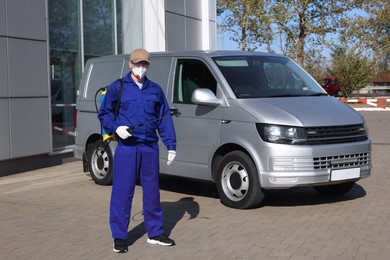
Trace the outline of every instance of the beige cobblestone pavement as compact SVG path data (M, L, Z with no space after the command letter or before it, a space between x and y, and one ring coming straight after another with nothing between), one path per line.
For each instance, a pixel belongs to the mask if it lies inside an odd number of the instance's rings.
M373 159L374 165L371 177L359 181L349 193L339 198L320 197L312 188L303 188L268 192L265 201L260 208L249 210L238 210L227 208L220 203L215 186L209 183L196 182L174 177L161 176L161 197L164 214L165 231L177 242L176 246L167 248L146 244L147 238L143 224L141 200L141 187L137 185L129 233L131 245L127 254L115 254L112 250L112 240L108 224L108 211L111 187L98 186L82 172L81 162L71 162L58 166L7 176L0 178L0 259L225 259L390 259L390 143L388 139L390 127L390 112L361 112L367 121L373 143Z

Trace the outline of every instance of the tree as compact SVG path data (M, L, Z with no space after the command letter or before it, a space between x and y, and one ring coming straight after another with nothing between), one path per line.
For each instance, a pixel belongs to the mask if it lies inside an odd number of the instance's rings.
M307 50L304 48L309 48L310 52L321 52L326 43L325 41L327 34L335 34L340 28L342 19L346 13L355 8L361 7L363 2L368 0L287 0L282 1L278 0L262 0L258 1L254 0L217 0L217 14L221 17L224 28L233 33L232 40L238 43L242 50L254 50L262 44L266 44L269 51L275 52L271 47L271 43L275 41L279 43L279 48L283 54L292 58L296 57L298 64L305 68L304 63Z
M327 58L320 53L316 51L309 50L309 52L307 52L307 59L305 59L305 65L304 69L319 83L323 83L324 79L330 76L329 73L326 68L330 67L329 66L329 62Z
M372 57L376 62L376 74L378 74L389 71L390 67L390 2L387 0L372 0L364 3L362 7L362 11L351 17L346 17L343 21L343 26L340 32L340 42L349 44L350 45L358 46L364 52Z
M352 92L357 91L364 87L368 85L371 80L372 76L372 64L368 58L366 57L355 47L348 50L346 47L340 47L334 49L332 54L333 60L332 66L329 70L330 75L337 77L340 86L344 97L348 97Z
M360 6L359 0L346 0L342 1L328 0L286 0L282 1L276 0L272 0L271 3L272 6L271 11L273 21L276 25L276 30L285 35L285 43L290 51L291 53L296 53L298 65L304 66L305 52L305 47L308 43L317 46L321 46L324 42L325 36L330 33L335 33L339 27L342 19L347 11Z
M222 27L233 33L230 40L237 42L241 50L255 50L262 44L269 44L271 40L270 18L268 15L267 10L269 9L267 0L218 0L217 9L217 13L222 19Z

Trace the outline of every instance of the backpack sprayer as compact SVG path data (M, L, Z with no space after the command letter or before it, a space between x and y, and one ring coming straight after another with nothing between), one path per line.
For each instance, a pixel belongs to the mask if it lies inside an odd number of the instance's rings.
M116 118L119 112L120 102L121 104L121 99L123 91L123 81L122 79L118 79L119 83L120 83L120 87L118 95L118 100L115 106L114 117ZM95 94L95 105L96 111L98 114L97 100L97 96L100 91L101 91L100 104L102 104L106 94L108 86L98 89L97 92ZM115 139L115 134L111 133L106 129L102 126L101 127L101 134L103 141Z

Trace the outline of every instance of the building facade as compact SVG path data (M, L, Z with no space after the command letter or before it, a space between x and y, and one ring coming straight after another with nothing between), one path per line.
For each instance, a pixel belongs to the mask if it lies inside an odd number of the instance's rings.
M7 171L7 165L24 158L70 152L74 143L75 128L74 115L78 86L86 61L90 58L113 54L130 53L133 49L142 47L152 51L201 50L216 49L216 0L210 0L76 0L0 0L0 112L0 133L0 173Z

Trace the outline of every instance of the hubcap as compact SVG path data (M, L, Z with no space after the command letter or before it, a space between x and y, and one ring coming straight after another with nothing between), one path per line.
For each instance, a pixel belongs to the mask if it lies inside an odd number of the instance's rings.
M104 166L104 161L102 157L98 157L97 162L97 168L100 170L102 170Z
M225 194L230 200L237 201L242 200L246 195L248 191L249 185L249 179L248 174L246 170L243 165L238 162L232 162L225 167L222 174L221 178L221 182L223 190Z
M92 160L91 164L92 168L92 172L91 173L95 175L98 179L103 179L107 174L109 167L109 159L107 154L102 148L98 148L98 150L94 151L91 160Z

